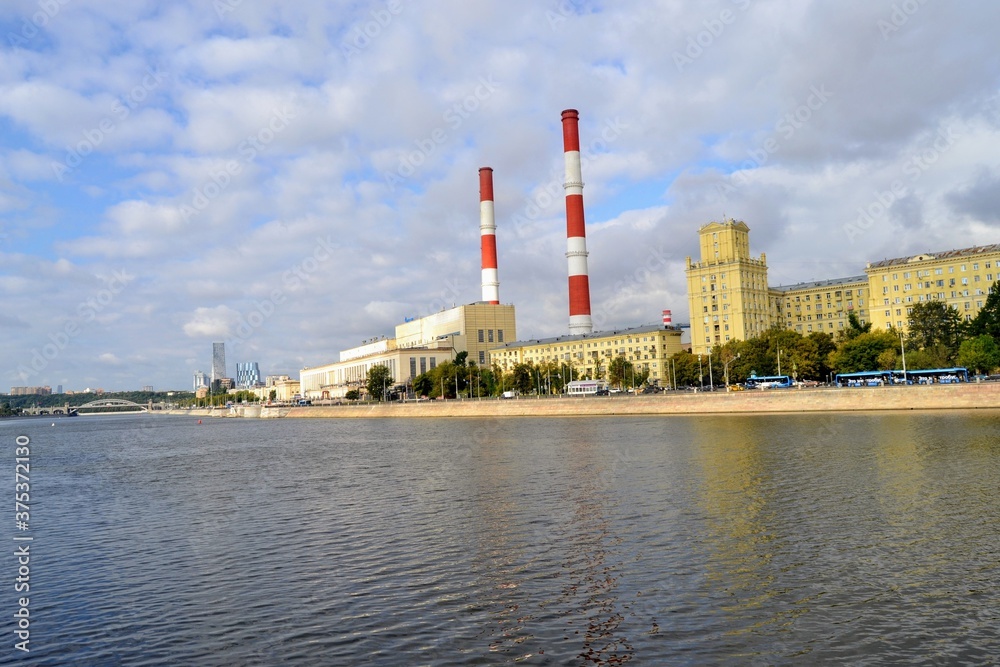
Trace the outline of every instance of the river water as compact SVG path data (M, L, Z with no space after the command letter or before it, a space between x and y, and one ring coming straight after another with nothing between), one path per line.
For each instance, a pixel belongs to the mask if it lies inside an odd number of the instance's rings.
M0 664L71 665L537 665L995 664L1000 648L1000 415L996 412L744 416L366 420L254 420L148 416L99 416L0 423L12 495L15 435L31 438L30 654L15 650L14 520L4 529L9 555L0 560L4 640Z

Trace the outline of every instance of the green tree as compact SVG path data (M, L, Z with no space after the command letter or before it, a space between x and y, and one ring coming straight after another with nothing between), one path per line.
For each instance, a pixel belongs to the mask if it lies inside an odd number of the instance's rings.
M698 356L693 354L690 351L684 350L675 354L670 358L673 362L678 387L682 388L689 386L700 386L701 381L699 373L699 363Z
M359 391L355 389L350 389L345 394L345 399L353 401L353 400L357 400L361 397Z
M269 402L272 402L276 400L277 396L277 391L273 389L271 390L270 390L268 394L268 398Z
M970 336L977 336L988 335L1000 344L1000 281L996 281L991 286L985 303L976 316L968 325L967 330Z
M622 356L617 356L608 364L608 375L609 383L620 388L624 388L624 385L629 384L635 376L634 365Z
M977 373L989 373L1000 366L1000 349L994 337L988 334L984 334L962 341L956 358L959 365Z
M432 394L434 386L433 378L426 372L417 376L413 381L413 390L416 396L429 396Z
M512 374L512 388L522 394L527 394L532 391L534 384L534 369L530 364L521 363L514 366Z
M387 365L379 364L371 367L368 371L366 379L366 388L369 397L380 401L385 400L386 394L392 387L395 382Z
M851 340L862 334L870 333L872 326L872 322L862 324L853 310L848 312L848 328L841 332L842 340Z
M933 354L941 359L943 365L947 365L958 349L962 325L961 316L955 308L942 301L935 300L914 304L908 318L907 348L933 350Z
M898 338L893 332L875 331L877 332L862 333L841 343L837 350L831 352L828 363L834 373L841 373L877 370L879 366L879 357L884 351L895 348L898 344Z

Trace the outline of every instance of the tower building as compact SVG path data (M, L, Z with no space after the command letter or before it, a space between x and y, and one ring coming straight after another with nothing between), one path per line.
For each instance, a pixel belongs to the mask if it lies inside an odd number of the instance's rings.
M758 336L771 325L771 316L767 278L766 256L763 252L758 259L751 257L749 245L749 228L744 222L726 218L721 222L712 222L699 228L701 261L693 262L690 256L685 259L689 300L692 350L693 354L708 354L713 346L720 346L731 340L743 340Z

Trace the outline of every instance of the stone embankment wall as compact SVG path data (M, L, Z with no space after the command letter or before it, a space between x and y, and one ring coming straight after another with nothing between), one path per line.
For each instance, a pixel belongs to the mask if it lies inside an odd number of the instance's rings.
M632 396L559 398L502 400L434 401L372 405L318 406L283 408L286 414L263 414L259 416L285 416L297 418L394 418L560 416L593 415L657 415L789 413L852 411L965 409L1000 409L1000 383L898 387L790 389L703 393L691 393ZM266 407L263 412L275 411Z

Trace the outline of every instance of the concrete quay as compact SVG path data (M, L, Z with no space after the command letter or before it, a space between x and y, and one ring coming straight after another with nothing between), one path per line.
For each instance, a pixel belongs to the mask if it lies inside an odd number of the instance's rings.
M513 400L484 399L331 406L317 406L247 409L245 414L236 416L268 418L421 418L574 416L587 415L682 415L844 412L871 411L1000 409L1000 383L850 388L782 389L733 392L707 392L630 396L555 398L521 398Z

